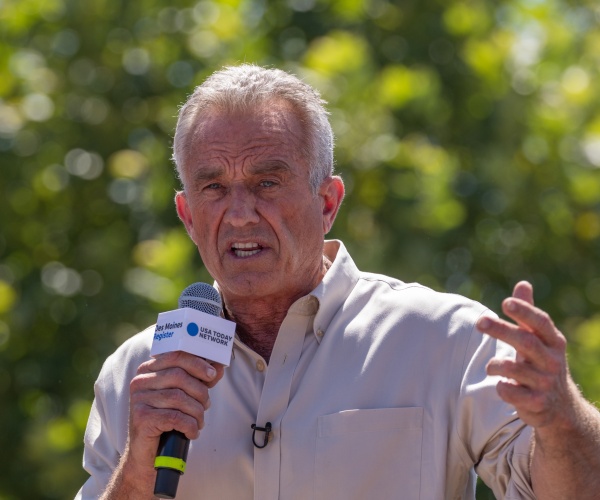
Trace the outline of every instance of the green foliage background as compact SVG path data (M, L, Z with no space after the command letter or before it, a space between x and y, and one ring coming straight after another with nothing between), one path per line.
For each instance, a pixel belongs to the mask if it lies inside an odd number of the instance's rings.
M291 70L319 88L329 103L336 141L337 165L349 192L331 236L343 238L360 267L476 298L495 310L517 280L527 278L535 284L537 302L551 313L570 340L571 369L590 400L600 399L600 278L598 267L600 232L600 100L597 82L600 59L600 9L596 1L538 0L273 0L135 0L0 0L0 446L5 458L0 473L0 499L71 498L87 476L80 468L83 433L93 394L92 387L103 360L126 338L155 321L157 312L174 307L180 291L190 282L210 280L175 215L172 200L177 184L170 161L170 148L177 107L198 83L220 66L247 61Z

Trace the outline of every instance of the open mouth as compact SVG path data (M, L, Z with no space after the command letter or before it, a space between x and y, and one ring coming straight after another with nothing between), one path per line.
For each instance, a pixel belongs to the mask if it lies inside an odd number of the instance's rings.
M257 243L251 242L247 243L233 243L231 246L231 251L238 257L249 257L257 254L261 251L263 247Z

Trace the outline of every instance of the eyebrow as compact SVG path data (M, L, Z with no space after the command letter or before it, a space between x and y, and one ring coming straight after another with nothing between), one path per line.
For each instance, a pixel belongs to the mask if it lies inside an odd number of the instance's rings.
M290 166L284 162L275 160L257 164L248 168L248 172L252 175L260 175L282 173L287 173L291 171ZM213 179L216 179L223 175L224 169L219 166L205 166L207 167L198 168L193 176L194 183L198 184L206 182Z
M249 168L249 173L256 175L278 173L287 173L291 171L290 167L286 162L280 161L274 160L276 161L270 161L258 164Z
M222 175L223 171L223 167L208 167L204 168L197 168L193 175L193 182L196 184L200 184L209 180L217 178Z

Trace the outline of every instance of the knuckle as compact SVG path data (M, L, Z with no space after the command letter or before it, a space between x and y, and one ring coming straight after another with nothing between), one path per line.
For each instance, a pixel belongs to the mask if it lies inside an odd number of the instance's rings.
M187 395L182 389L178 388L174 388L170 390L169 391L168 398L172 403L173 404L179 404L183 403L187 400L188 396Z
M183 359L185 354L184 351L173 351L169 354L171 354L171 359L175 362L179 363Z
M140 417L142 418L146 415L147 411L147 406L136 401L132 401L131 404L131 416L134 417Z
M539 341L538 340L534 335L528 333L521 336L521 345L523 349L529 352L534 352L532 351L538 350L537 349L539 345Z
M495 358L493 358L487 363L486 368L488 372L493 372L497 371L500 367L500 365L501 361Z
M535 392L531 397L530 401L530 405L531 411L537 413L541 413L545 411L546 405L546 399L543 394L539 392Z
M550 373L555 374L562 372L563 364L561 360L556 358L557 357L549 357L547 360L546 364L546 368Z
M159 358L162 364L169 366L181 364L180 363L181 356L182 352L180 351L173 351L161 354Z
M144 382L144 377L138 375L131 380L129 385L130 389L130 394L132 395L142 390Z
M178 430L181 428L182 414L177 410L168 409L164 411L164 420L166 424L171 427Z
M512 362L508 360L496 360L496 361L493 366L496 371L496 372L509 375L513 370L513 362Z
M203 412L193 416L192 416L179 412L174 418L173 425L179 430L185 434L189 436L194 436L203 428L204 424Z
M130 396L130 405L132 409L136 406L143 404L142 397L141 393L137 391L131 391Z
M153 409L143 404L135 404L130 408L129 424L131 429L134 430L134 429L138 430L142 428L146 428L150 422L156 422L156 417L155 413Z
M188 377L187 372L183 369L179 367L174 367L168 370L169 377L172 383L177 386L180 386L184 384Z
M153 359L144 362L139 365L136 372L137 375L148 373L150 370L151 372L150 367L154 361Z
M553 322L550 316L547 312L543 311L539 314L538 320L538 324L541 330L542 329L546 329L550 327L554 327Z
M513 379L521 379L524 374L525 370L522 364L518 363L509 363L511 364L507 364L507 368L506 370L509 377Z
M165 421L173 428L182 432L185 432L189 430L191 426L190 418L180 411L176 410L167 410Z
M501 398L510 403L513 399L513 388L510 384L503 382L499 382L496 387L496 389L498 393Z
M565 336L560 332L558 332L556 338L556 343L558 347L561 351L562 352L566 351L567 344L567 340Z
M539 415L543 415L547 414L552 408L552 400L547 392L540 391L536 391L533 397L533 401L532 410Z
M538 384L539 389L543 392L546 393L553 389L554 383L554 381L552 377L548 376L544 376L539 379Z

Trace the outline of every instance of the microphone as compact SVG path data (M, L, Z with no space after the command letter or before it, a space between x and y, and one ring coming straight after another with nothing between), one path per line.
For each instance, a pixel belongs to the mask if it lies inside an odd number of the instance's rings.
M229 364L235 331L235 323L221 318L222 304L220 295L213 287L205 283L196 283L187 287L180 296L177 310L160 313L157 320L151 353L152 357L161 353L179 350L189 352L198 356L227 365ZM170 499L175 498L180 477L185 471L190 441L182 432L172 430L161 435L155 462L157 472L154 491L155 497Z

